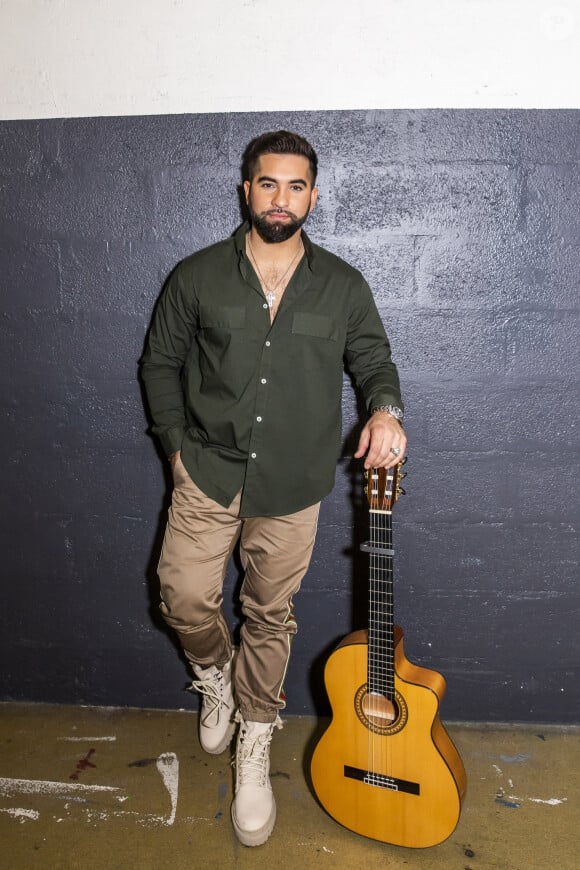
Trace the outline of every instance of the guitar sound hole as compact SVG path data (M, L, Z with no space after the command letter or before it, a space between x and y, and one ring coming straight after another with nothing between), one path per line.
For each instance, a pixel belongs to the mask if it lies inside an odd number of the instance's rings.
M362 725L366 728L375 733L387 736L395 734L405 728L408 720L408 710L406 702L402 694L395 688L395 697L391 700L380 694L369 693L367 683L360 685L355 695L354 702L356 714Z
M390 700L384 696L378 694L366 693L362 702L362 708L365 715L371 724L381 727L394 723L397 719L399 715L399 711L396 702Z

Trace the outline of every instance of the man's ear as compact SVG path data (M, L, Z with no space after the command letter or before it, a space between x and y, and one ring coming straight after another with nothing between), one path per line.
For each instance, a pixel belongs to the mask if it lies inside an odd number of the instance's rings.
M244 190L246 203L248 203L250 187L250 181L246 180L243 183L243 188Z
M310 203L309 214L313 210L317 201L318 195L318 188L314 187L311 192L310 199Z

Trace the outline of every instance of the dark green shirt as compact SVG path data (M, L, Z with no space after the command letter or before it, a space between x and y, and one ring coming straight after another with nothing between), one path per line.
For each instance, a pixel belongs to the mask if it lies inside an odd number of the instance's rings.
M311 243L303 232L305 253L286 289L273 325L260 283L245 252L246 223L230 238L192 255L176 266L157 307L142 364L142 374L156 433L167 455L180 450L185 468L201 490L226 507L243 487L240 517L287 515L317 502L332 490L341 439L341 401L345 361L369 408L385 404L402 406L397 372L386 335L369 288L359 272L334 255Z

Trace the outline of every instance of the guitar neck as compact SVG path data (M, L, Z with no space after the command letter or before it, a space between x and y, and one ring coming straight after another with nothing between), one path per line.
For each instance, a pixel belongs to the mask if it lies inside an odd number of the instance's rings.
M369 692L385 696L392 701L394 697L394 615L393 580L392 512L389 510L375 510L371 509L369 513L370 527L370 540L368 548L370 559L369 582L368 676Z

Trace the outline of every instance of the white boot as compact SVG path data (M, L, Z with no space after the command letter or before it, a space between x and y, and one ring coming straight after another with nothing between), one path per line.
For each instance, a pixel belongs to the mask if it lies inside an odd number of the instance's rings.
M204 669L198 665L192 665L195 676L199 679L193 680L191 688L201 693L203 697L199 718L199 732L201 747L210 754L219 754L227 748L231 741L235 728L234 716L235 708L232 685L233 654L232 659L221 669L213 665Z
M236 777L235 796L231 809L231 813L234 830L241 843L247 846L257 846L265 843L273 830L276 818L276 806L269 777L270 760L269 753L274 727L281 728L283 724L278 716L274 722L266 723L251 721L244 721L238 713L241 725L237 740L236 761Z

